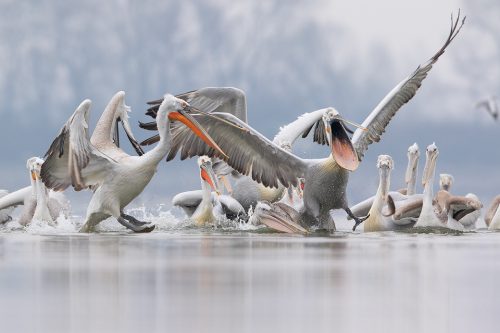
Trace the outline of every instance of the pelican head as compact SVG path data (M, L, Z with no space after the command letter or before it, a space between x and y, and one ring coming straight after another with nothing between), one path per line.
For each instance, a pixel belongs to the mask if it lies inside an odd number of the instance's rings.
M193 110L187 102L170 94L166 94L158 110L157 117L157 122L158 128L168 128L165 120L174 121L179 121L185 125L196 135L208 145L217 151L222 157L227 158L227 156L217 144L203 128L194 117L190 114Z
M357 154L347 133L344 123L348 123L361 128L361 126L352 122L346 120L341 117L337 110L331 107L330 108L326 108L322 118L327 138L332 151L332 155L339 166L350 171L356 170L359 164L359 160Z
M381 188L384 201L386 200L390 185L390 174L394 167L394 163L392 157L388 155L379 155L377 162L377 168L379 169L380 181Z
M454 178L452 175L448 174L440 174L440 189L443 190L447 191L449 192L454 182Z
M27 160L27 168L30 172L32 181L35 181L40 178L40 174L42 165L44 162L44 160L38 157L33 157Z
M211 159L206 156L202 156L198 158L198 165L200 169L200 178L205 182L218 194L220 194L217 177L216 176L213 170L212 163Z
M439 155L439 151L434 142L433 144L429 145L426 150L426 163L424 169L422 180L422 183L424 187L434 176L434 172L437 159L438 155Z
M418 162L420 154L419 149L419 148L416 142L413 145L408 148L407 157L408 155L408 164L407 169L405 175L405 182L408 183L410 182L413 174L415 174L416 170L418 166Z

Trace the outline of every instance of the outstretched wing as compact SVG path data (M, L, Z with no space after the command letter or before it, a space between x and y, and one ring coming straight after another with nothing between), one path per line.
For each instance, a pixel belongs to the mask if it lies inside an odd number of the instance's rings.
M176 97L184 100L189 103L191 107L210 113L215 112L222 112L232 114L247 124L247 117L246 98L245 94L242 90L232 87L206 87L200 89L177 95ZM152 106L147 110L146 114L155 118L159 107L163 99L152 101L147 103Z
M307 167L307 162L284 150L274 144L258 132L236 117L227 113L213 113L209 116L202 114L196 114L192 115L227 155L228 159L218 155L215 150L208 146L187 128L176 123L171 128L171 147L166 161L173 159L179 151L182 159L190 157L206 155L210 157L218 157L225 160L228 165L242 174L249 175L256 181L270 187L277 187L280 182L285 186L297 185L297 178L304 177Z
M304 138L308 136L314 126L314 142L324 145L324 144L328 145L328 142L322 121L322 117L325 113L327 109L321 109L309 113L305 113L297 118L296 120L280 128L280 130L273 140L274 143L282 147L292 147L296 139L297 139L301 136Z
M452 23L448 38L444 44L433 57L424 64L420 66L407 78L401 82L387 95L384 98L370 114L361 125L369 130L365 131L357 129L353 136L352 142L358 154L359 159L361 160L368 147L371 143L379 141L387 126L392 118L401 107L414 97L422 82L427 76L432 67L459 32L465 21L465 17L460 21L460 10L455 22L452 15Z
M91 100L85 100L80 105L61 130L59 134L52 143L45 156L46 158L41 170L41 176L42 180L47 187L57 191L64 190L71 184L77 191L96 184L97 183L94 177L89 177L90 175L94 176L105 168L110 162L97 151L92 146L89 139L88 130L88 123Z

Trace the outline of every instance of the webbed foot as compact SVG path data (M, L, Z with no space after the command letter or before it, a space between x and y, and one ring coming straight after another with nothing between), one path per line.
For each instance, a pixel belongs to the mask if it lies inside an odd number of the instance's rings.
M137 233L147 233L152 231L155 229L155 225L153 223L143 222L136 219L130 216L131 215L122 214L119 218L117 218L118 222L127 228Z

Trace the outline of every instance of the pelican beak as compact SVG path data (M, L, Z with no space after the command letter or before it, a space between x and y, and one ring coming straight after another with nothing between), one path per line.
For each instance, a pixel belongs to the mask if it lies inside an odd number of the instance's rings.
M330 146L332 151L333 156L338 165L347 170L352 171L356 170L360 163L356 152L342 122L344 120L336 117L330 121L331 138L331 142Z
M387 200L388 191L390 184L389 185L390 170L391 170L389 165L385 164L380 167L380 179L382 191L382 196L385 203Z
M37 175L35 171L33 170L31 170L31 177L33 181L36 181L37 179Z
M219 195L221 194L219 190L217 178L210 163L203 162L200 166L200 177L211 186L212 189Z
M225 158L227 159L229 158L222 150L201 125L188 113L183 110L178 111L170 112L168 116L171 121L179 121L181 122L193 131L194 134L196 135L208 145L214 149ZM187 106L185 111L189 110Z

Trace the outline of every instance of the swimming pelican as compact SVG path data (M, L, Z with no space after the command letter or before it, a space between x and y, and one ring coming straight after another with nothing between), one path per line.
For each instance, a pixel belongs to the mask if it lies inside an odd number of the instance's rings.
M411 75L396 86L378 105L355 132L351 141L344 127L347 122L334 108L324 109L320 116L311 123L298 120L293 123L306 136L316 123L315 139L329 143L332 155L323 159L303 159L282 149L236 117L226 113L212 113L219 118L210 117L200 114L194 116L229 155L225 162L242 174L251 175L253 179L267 186L277 187L280 183L286 187L297 184L297 179L301 177L305 178L304 197L304 207L300 212L300 222L305 226L314 226L335 230L335 225L330 215L330 210L340 208L344 209L349 215L353 215L349 209L346 197L346 189L349 173L357 168L369 145L374 142L378 142L387 125L399 109L413 97L432 67L458 33L464 22L458 17L452 24L449 35L445 43L431 59L422 66L418 67ZM219 156L215 150L205 147L202 143L180 127L175 127L173 131L171 148L167 159L172 159L180 150L182 159L194 156ZM362 219L355 217L356 224L362 223Z
M440 174L440 183L439 181L440 186L440 190L444 190L450 192L452 186L454 182L454 177L450 174Z
M423 198L421 202L407 202L402 204L397 208L398 214L403 215L408 214L409 211L414 211L420 206L421 211L414 227L430 227L447 228L457 230L464 230L463 225L453 218L453 212L460 210L477 209L481 208L481 203L469 198L451 195L448 191L440 190L434 198L433 191L433 183L437 158L440 152L434 143L427 147L426 154L426 162L422 181L424 188Z
M452 218L462 224L466 230L470 230L475 229L475 225L477 221L481 215L481 210L472 208L466 209L461 209L460 206L456 206L456 209L453 210L451 214ZM454 183L454 177L450 174L440 174L440 190L446 191L451 193L451 188ZM464 196L476 202L480 202L479 198L474 193L469 193Z
M177 194L172 201L173 205L181 207L186 213L198 226L216 224L217 218L221 218L222 212L229 218L234 218L246 213L240 203L228 195L220 195L218 188L219 188L217 178L212 168L212 160L206 156L202 156L198 158L198 165L200 169L201 191L190 191ZM213 189L217 194L212 193Z
M497 98L495 95L491 95L493 96L490 96L486 99L480 101L476 104L476 108L483 108L496 120L498 119L499 111L498 105L497 102Z
M401 189L397 191L390 191L388 194L388 200L396 201L408 199L411 196L416 194L416 180L418 168L418 163L420 154L418 145L415 143L409 147L407 152L408 162L405 177L405 182L408 186L404 189ZM372 196L351 207L351 211L356 216L367 215L373 204L375 196ZM395 221L398 224L402 223L404 225L409 224L399 219ZM352 219L349 215L348 220Z
M379 171L379 185L372 205L369 211L369 217L364 222L364 232L394 230L394 226L390 219L382 214L382 209L386 202L390 186L390 174L394 167L393 159L388 155L379 155L377 162L377 167Z
M500 209L498 209L500 205L500 195L497 195L492 201L489 208L485 215L485 222L489 230L500 230Z
M40 179L40 170L44 161L36 156L27 160L27 165L30 175L31 185L11 193L5 196L0 199L0 209L13 208L20 205L24 205L24 209L19 219L19 224L23 225L27 225L33 220L37 220L46 222L50 225L55 225L55 222L61 214L67 218L69 214L69 202L62 193L58 193L48 190Z
M151 232L155 225L139 221L122 211L134 198L140 194L156 172L157 165L165 156L170 148L171 140L170 126L174 120L184 124L205 142L213 146L223 157L224 154L205 132L187 112L189 108L189 104L170 95L165 95L164 101L160 106L156 120L160 137L159 143L150 151L141 156L131 156L116 146L109 134L113 125L113 120L119 108L128 108L124 102L124 92L118 92L111 100L102 115L90 141L88 135L88 121L91 103L88 99L83 101L69 119L49 148L46 161L42 166L41 177L46 186L57 191L63 190L72 185L74 189L78 191L87 188L92 189L94 193L88 207L85 222L80 232L90 232L101 221L111 216L117 219L119 223L136 232Z
M439 151L436 145L433 143L426 148L426 161L422 181L424 188L423 204L422 206L420 215L414 227L445 227L447 219L447 214L443 212L437 212L433 203L434 196L433 193L433 183L437 158Z

